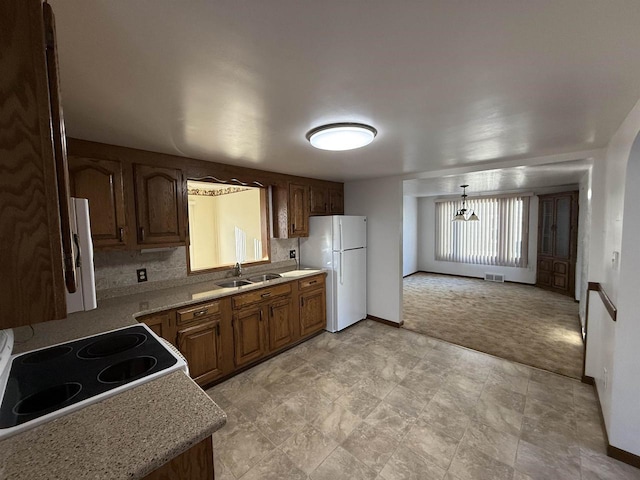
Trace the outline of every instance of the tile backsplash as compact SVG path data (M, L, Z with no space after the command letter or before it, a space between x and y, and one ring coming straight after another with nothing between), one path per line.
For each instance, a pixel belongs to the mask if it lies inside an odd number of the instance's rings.
M131 287L131 293L160 287L152 284L159 282L170 284L180 284L182 280L189 283L208 280L210 275L224 277L224 273L196 276L187 276L186 247L178 247L159 251L96 251L94 256L96 288L99 298L118 295L110 295L105 291L127 287ZM271 260L272 264L276 264L289 261L289 250L298 249L298 239L275 239L270 239ZM137 283L136 269L147 268L148 281L144 283Z

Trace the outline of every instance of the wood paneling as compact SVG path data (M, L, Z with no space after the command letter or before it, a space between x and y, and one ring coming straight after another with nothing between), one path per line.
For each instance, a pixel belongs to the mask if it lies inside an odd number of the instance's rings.
M212 437L208 437L192 447L188 450L157 469L148 475L144 477L144 480L214 480L214 467L213 456ZM162 431L157 434L162 434Z
M2 257L0 269L0 329L66 317L65 292L56 171L50 114L50 103L45 48L43 9L40 0L24 0L0 2L0 103L0 112L2 160L0 164L0 250Z
M340 215L344 214L344 198L343 187L339 188L330 188L329 193L329 213L332 215Z
M311 334L326 327L326 297L325 288L302 292L299 299L299 319L301 336L306 336Z
M181 170L136 164L134 168L135 197L138 234L138 243L142 245L181 243L185 241L184 206L184 182Z
M69 156L70 187L72 196L89 200L90 217L92 236L95 248L119 246L125 246L127 238L127 226L125 216L125 206L122 164L116 161Z
M329 211L329 191L327 187L319 186L311 186L310 191L310 215L326 215Z
M288 215L289 223L289 237L305 237L309 235L308 219L309 217L309 185L289 184L289 211Z

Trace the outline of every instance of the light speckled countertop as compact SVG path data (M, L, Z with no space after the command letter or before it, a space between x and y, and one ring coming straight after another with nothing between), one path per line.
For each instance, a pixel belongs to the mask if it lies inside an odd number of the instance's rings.
M141 478L213 433L226 423L226 415L195 383L182 372L175 372L7 439L0 441L0 479L68 478L79 479L130 479ZM135 324L136 318L144 315L273 285L321 273L321 269L280 272L282 278L236 288L221 288L214 282L204 282L109 299L100 301L96 310L71 314L67 319L47 322L14 330L16 338L15 354Z

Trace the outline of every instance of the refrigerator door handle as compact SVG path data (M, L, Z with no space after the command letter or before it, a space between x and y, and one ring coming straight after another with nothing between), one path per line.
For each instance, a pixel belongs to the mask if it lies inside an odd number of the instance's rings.
M344 250L343 235L343 228L342 219L340 219L339 222L339 226L340 244L340 249L341 251Z
M81 268L82 266L81 257L82 259L82 254L79 239L78 233L74 233L73 236L74 244L75 242L76 254L75 267L77 268Z
M340 284L343 285L343 252L341 252L339 253L340 257Z

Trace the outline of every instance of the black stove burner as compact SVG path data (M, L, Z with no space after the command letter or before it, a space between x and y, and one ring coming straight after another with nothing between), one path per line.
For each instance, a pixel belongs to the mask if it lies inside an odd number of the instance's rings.
M85 359L94 359L106 357L127 351L145 342L147 336L143 334L133 333L125 333L112 337L98 340L84 347L78 351L78 357Z
M142 378L168 369L179 362L142 324L122 329L17 356L13 360L6 388L0 404L0 429L14 427L110 391Z
M16 415L28 415L42 412L58 407L74 398L82 389L81 383L71 382L54 386L28 396L16 404L13 410Z
M157 359L149 356L131 358L105 368L98 376L98 380L105 383L115 383L133 379L151 370L157 364Z
M67 354L73 350L73 348L67 345L59 345L61 346L54 347L47 349L38 351L31 354L24 355L21 360L23 364L28 365L32 365L40 363L49 361Z

